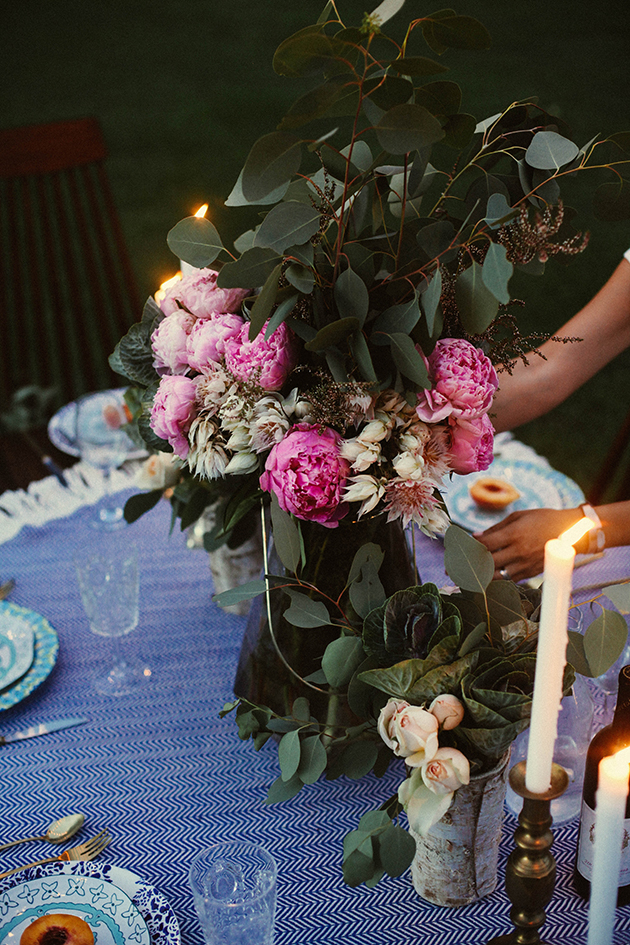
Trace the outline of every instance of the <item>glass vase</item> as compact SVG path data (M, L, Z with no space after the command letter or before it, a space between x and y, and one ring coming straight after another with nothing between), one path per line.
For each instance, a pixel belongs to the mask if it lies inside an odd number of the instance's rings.
M290 624L282 617L290 601L280 589L272 590L269 596L273 635L270 634L266 599L264 594L255 599L251 608L240 654L234 686L235 694L256 704L268 706L280 715L287 715L296 697L303 696L309 699L312 714L320 720L329 717L331 698L322 686L305 679L320 669L322 656L328 644L339 636L339 628L327 626L304 629ZM386 596L417 583L408 545L400 522L387 522L383 515L357 522L342 520L337 528L331 529L309 522L301 522L305 553L305 563L300 572L300 580L316 587L330 598L340 598L346 613L350 608L346 586L350 567L358 549L368 541L380 545L385 556L379 572ZM273 549L273 541L268 564L269 573L280 576L286 573ZM338 722L340 706L335 706L335 713Z

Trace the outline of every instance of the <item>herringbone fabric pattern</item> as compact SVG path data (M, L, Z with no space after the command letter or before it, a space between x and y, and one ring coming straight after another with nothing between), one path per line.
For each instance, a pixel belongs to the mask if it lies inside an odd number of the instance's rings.
M100 537L85 524L94 512L88 508L38 529L27 527L0 548L0 574L17 577L13 601L45 615L58 632L60 643L58 663L46 682L27 700L0 715L0 730L10 731L38 721L82 713L90 720L85 726L1 748L0 841L31 835L62 814L83 810L87 823L74 843L108 826L113 837L106 859L141 875L164 893L178 915L184 945L201 945L202 939L185 879L193 853L214 840L239 839L261 842L272 851L280 866L277 945L483 945L491 936L510 930L502 876L516 821L509 817L502 840L499 891L467 909L445 910L424 903L414 894L408 874L398 879L383 879L374 890L346 888L341 877L342 838L365 811L376 807L396 790L402 771L392 769L384 779L321 781L284 805L265 807L266 788L279 774L275 746L269 743L259 752L238 739L233 720L217 718L220 707L228 699L245 620L222 613L211 601L211 582L206 554L187 550L179 532L168 537L170 508L165 502L126 531L119 540L134 539L141 552L141 617L138 629L124 642L132 652L143 657L154 672L142 694L111 699L98 696L91 687L89 669L107 651L108 642L90 635L80 603L71 559ZM572 890L570 879L577 826L559 827L553 844L558 863L558 887L544 928L545 940L561 945L580 945L586 941L587 908ZM6 852L0 859L0 870L16 866L44 848L43 843ZM630 943L630 907L618 911L615 945Z

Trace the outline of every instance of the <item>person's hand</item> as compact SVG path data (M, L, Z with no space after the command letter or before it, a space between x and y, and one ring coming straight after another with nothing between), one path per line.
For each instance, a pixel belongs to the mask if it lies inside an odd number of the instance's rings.
M544 567L544 547L547 540L557 537L577 521L583 517L582 509L578 508L567 510L541 509L518 511L511 514L501 522L482 533L475 533L474 537L486 546L493 556L495 567L494 579L504 578L517 582L541 573ZM575 547L581 551L588 543L584 537Z

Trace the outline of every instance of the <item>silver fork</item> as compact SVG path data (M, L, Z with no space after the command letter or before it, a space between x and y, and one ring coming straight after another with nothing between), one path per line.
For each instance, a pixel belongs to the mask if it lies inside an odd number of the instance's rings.
M105 848L110 843L111 838L106 827L102 831L90 839L56 856L44 859L15 868L0 874L0 879L7 877L11 875L29 868L46 864L58 861L89 861L95 859Z

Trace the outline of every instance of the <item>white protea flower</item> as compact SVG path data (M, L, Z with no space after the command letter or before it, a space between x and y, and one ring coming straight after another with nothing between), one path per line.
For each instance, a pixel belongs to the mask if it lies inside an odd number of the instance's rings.
M378 442L372 443L365 443L360 437L344 440L340 448L341 456L350 462L352 469L357 472L363 472L368 469L371 465L379 460L381 452Z
M238 392L234 391L229 394L224 400L220 408L221 425L224 430L233 431L237 429L243 422L247 422L251 417L252 409Z
M209 417L199 416L192 423L188 436L190 448L187 458L188 466L193 473L203 478L214 479L222 477L225 473L229 460L224 439L215 420Z
M421 530L429 537L434 538L443 535L451 523L448 514L437 504L434 508L427 509L424 516L423 521L420 525Z
M197 399L204 413L211 415L216 414L225 399L236 390L236 386L224 371L218 369L210 374L201 376L196 379L196 386Z
M441 425L434 425L431 429L429 438L424 448L424 455L426 466L426 473L439 487L444 479L451 470L450 463L450 441L447 428Z
M257 453L265 451L283 439L290 427L290 421L284 409L284 400L278 396L270 395L262 398L256 405L253 412L253 418L250 422L248 427L249 443L250 449Z
M248 448L250 443L249 426L244 423L240 423L233 428L230 436L227 441L227 448L235 452Z
M299 420L305 422L312 422L312 403L299 392L298 388L294 388L286 397L281 399L282 408L287 417L295 416Z
M358 439L363 443L367 445L372 443L376 443L388 437L390 433L393 423L384 414L383 416L373 420L366 424L360 431Z
M425 474L425 460L420 452L403 451L393 458L392 463L398 476L404 479L410 479L417 480L423 478Z
M243 475L255 471L259 466L258 457L253 453L247 450L242 450L234 454L225 468L224 475Z
M362 504L357 514L358 518L375 508L385 493L385 488L384 483L369 475L362 474L348 479L349 484L346 487L343 498L344 502L361 502Z

